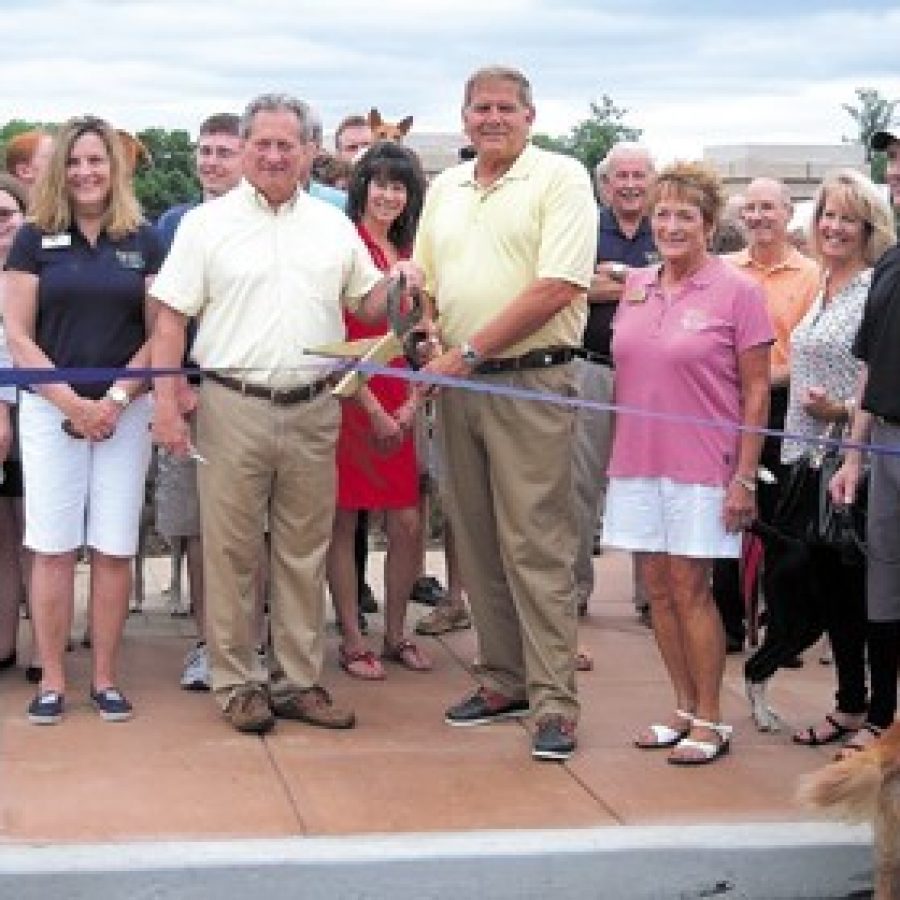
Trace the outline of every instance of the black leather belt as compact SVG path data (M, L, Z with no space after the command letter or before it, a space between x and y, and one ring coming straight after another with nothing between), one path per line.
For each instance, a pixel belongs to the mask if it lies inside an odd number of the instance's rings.
M325 378L295 388L283 389L268 388L212 372L208 372L204 376L229 389L244 395L268 400L275 405L292 405L310 401L323 392L330 384L329 379Z
M565 364L573 360L577 354L575 348L567 347L557 347L530 351L518 357L490 359L479 363L474 370L474 374L495 374L519 371L541 369Z

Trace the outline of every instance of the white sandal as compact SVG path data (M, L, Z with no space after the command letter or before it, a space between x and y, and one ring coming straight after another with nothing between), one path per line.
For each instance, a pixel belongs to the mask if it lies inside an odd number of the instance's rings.
M695 740L687 737L679 741L675 746L676 751L681 748L697 751L700 755L696 756L678 756L673 754L668 757L668 762L674 765L690 766L695 765L704 765L712 762L729 752L730 746L730 741L733 730L732 726L711 722L693 717L692 722L693 727L707 729L715 733L720 739L716 742Z
M694 722L693 715L680 709L675 709L676 715L687 723L687 727L681 730L677 730L665 724L652 724L646 729L653 734L654 738L652 742L644 742L637 738L634 741L634 745L640 749L650 750L675 747L687 737Z

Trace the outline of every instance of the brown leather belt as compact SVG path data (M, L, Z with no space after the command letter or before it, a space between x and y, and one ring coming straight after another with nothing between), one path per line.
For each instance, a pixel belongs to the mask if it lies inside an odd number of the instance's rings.
M294 388L282 389L268 388L212 372L206 372L205 377L229 389L244 395L267 400L276 405L292 405L300 403L309 402L330 386L330 380L325 378Z
M555 347L551 348L534 350L517 357L489 359L478 364L474 370L475 374L493 374L540 369L565 364L573 360L577 354L575 348L567 347Z

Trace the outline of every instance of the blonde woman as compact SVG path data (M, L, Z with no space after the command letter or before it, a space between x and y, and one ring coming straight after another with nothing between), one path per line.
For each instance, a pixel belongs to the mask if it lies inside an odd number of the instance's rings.
M39 384L21 397L20 434L25 491L25 545L34 552L31 596L35 633L43 669L39 691L27 710L33 724L54 724L62 718L66 685L63 660L72 617L76 555L83 545L89 549L91 565L92 702L106 721L124 721L132 715L131 705L117 686L116 661L127 609L145 475L150 456L150 401L143 381L106 376L92 384ZM92 116L69 120L59 132L49 164L32 197L32 217L17 234L7 262L6 326L11 355L16 366L32 368L98 367L105 370L148 365L147 341L152 311L146 290L163 257L158 235L143 220L130 183L120 138L108 124Z

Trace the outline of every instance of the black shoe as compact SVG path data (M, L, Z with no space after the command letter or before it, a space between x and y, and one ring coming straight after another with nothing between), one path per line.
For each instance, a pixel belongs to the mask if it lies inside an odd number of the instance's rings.
M445 723L456 726L471 726L485 724L506 719L527 716L530 710L526 701L514 701L501 694L483 687L474 693L446 710Z
M62 694L55 691L46 691L35 696L28 708L27 713L29 722L36 725L48 725L57 724L62 718L64 707L64 698Z
M548 715L539 720L532 747L532 756L536 759L558 761L564 761L570 758L576 747L575 726L573 722L559 715Z
M364 582L359 592L359 609L364 613L370 614L378 612L379 608L372 589L368 584Z
M127 721L133 716L133 709L130 703L122 693L116 687L110 687L99 691L91 687L90 694L90 699L104 721L111 722L122 722Z
M446 592L437 579L432 576L423 576L416 579L410 594L410 600L421 605L436 606L440 604L446 596Z

